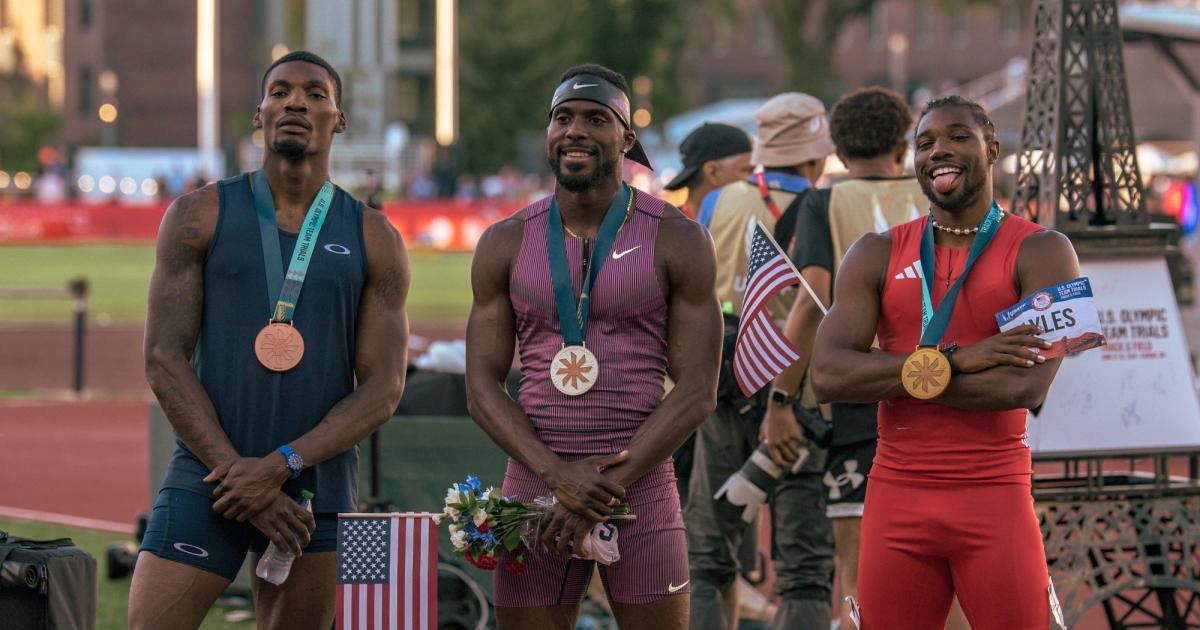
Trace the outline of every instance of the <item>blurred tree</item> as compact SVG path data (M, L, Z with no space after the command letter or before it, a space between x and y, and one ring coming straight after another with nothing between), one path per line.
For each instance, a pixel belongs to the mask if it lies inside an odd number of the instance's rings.
M766 0L768 10L776 30L776 34L788 63L788 89L803 90L832 103L845 89L834 63L837 39L843 27L855 19L869 18L877 6L887 0ZM912 0L925 3L945 11L964 10L969 5L1000 5L1002 9L1022 11L1026 16L1032 0L1021 0L1014 4L990 0Z
M26 171L34 173L38 170L37 153L40 148L52 139L58 128L60 115L44 105L37 93L37 87L26 74L19 72L0 74L0 168L10 171Z
M788 89L804 90L828 102L836 98L842 91L841 80L832 60L838 35L844 25L855 18L868 16L879 0L769 0L768 7L784 57L788 62Z
M500 166L516 161L522 139L540 135L547 123L549 100L562 72L577 63L599 63L623 73L631 84L637 75L647 75L654 85L649 100L657 122L690 106L685 97L676 60L687 39L689 10L698 3L685 0L582 0L566 3L549 0L460 0L460 125L465 170L477 174L494 173ZM729 15L729 0L702 0L706 4Z

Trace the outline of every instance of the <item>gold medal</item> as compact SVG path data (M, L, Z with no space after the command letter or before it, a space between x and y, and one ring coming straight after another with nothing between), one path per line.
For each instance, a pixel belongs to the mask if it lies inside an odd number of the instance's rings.
M552 361L550 372L551 379L556 388L565 395L574 396L582 395L591 389L595 385L599 370L596 356L582 345L564 345L562 349L555 355Z
M923 400L928 400L936 397L943 393L949 385L951 376L951 368L948 358L935 347L919 347L905 359L902 369L901 377L903 386L908 393L915 398Z
M291 323L271 322L257 334L255 341L255 353L261 364L268 369L277 372L285 372L296 366L300 361L304 353L304 344L302 336Z

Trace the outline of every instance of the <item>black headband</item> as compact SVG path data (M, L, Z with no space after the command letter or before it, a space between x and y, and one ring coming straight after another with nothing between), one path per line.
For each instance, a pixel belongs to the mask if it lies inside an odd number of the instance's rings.
M631 129L630 118L630 103L627 95L619 88L603 78L589 74L580 74L566 80L555 90L550 108L551 115L554 109L564 102L572 100L586 100L604 105L612 111L627 129ZM647 168L653 170L649 160L639 141L635 139L634 145L625 156L643 165Z

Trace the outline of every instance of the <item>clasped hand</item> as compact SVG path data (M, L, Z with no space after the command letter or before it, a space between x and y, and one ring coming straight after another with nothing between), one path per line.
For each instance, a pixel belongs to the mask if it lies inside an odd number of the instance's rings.
M213 492L213 496L217 499L212 509L227 518L242 522L249 520L267 508L274 500L287 476L287 469L266 458L249 458L241 457L219 465L202 480L206 483L218 482L218 486Z
M623 501L625 494L624 488L602 474L605 469L625 461L629 455L628 450L612 455L597 455L570 462L563 462L551 470L544 480L552 491L558 503L570 511L593 522L598 522L605 519L613 513L613 507Z
M598 520L592 520L574 512L568 509L560 503L556 503L542 519L541 523L542 529L541 540L548 548L566 556L574 554L580 557L584 557L584 543Z
M790 405L781 405L769 404L760 427L759 440L766 443L771 459L778 465L785 468L791 467L799 456L801 451L807 444L807 440L804 435L795 416L794 408Z
M298 557L309 543L315 528L315 519L312 513L301 508L299 504L280 490L276 489L269 494L269 500L265 508L249 519L250 523L264 534L282 551L287 551Z

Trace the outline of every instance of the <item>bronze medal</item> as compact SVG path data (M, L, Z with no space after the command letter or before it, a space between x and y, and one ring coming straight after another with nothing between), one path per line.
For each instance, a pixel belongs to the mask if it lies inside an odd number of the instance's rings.
M598 363L594 354L581 345L566 345L553 357L550 370L552 382L559 391L568 396L576 396L584 394L594 386L599 372Z
M950 383L951 369L948 358L935 347L919 347L905 359L902 369L901 377L904 388L913 397L922 400L927 400L937 397L945 391Z
M301 335L291 323L271 322L257 334L255 341L255 353L261 364L268 369L277 372L285 372L296 366L304 355L304 343Z

